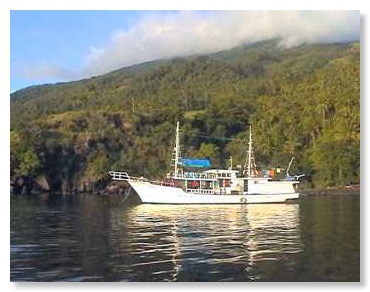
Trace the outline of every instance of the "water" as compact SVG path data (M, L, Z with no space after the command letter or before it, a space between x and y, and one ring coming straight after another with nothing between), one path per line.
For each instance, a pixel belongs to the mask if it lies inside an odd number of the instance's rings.
M114 199L90 195L64 196L56 198L42 195L33 197L21 196L11 196L10 281L360 281L360 196L303 197L295 204L236 205L184 206L150 205L129 206L118 198Z

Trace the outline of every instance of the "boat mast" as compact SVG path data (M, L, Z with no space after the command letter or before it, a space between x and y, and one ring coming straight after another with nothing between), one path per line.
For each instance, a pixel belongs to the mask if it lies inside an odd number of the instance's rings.
M174 156L172 160L172 164L174 167L174 176L177 177L178 175L178 165L181 155L180 143L179 132L180 132L179 127L179 122L177 122L176 131L176 138L175 143L173 156Z
M248 175L247 176L247 177L251 177L255 175L256 167L253 153L252 140L252 127L250 124L249 134L249 138L248 147L247 158L244 167L244 174Z

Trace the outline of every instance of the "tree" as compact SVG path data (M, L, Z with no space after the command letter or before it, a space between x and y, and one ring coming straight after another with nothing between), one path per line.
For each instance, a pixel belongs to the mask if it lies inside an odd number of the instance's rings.
M19 155L20 164L19 162L19 168L17 172L20 175L31 176L35 175L37 171L41 165L41 163L37 155L33 149L29 149Z

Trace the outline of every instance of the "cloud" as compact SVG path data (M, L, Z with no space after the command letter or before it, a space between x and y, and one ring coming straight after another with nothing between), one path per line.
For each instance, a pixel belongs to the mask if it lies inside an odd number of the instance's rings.
M219 11L205 12L183 11L182 12L152 13L149 17L143 18L128 30L116 32L108 45L102 48L92 48L90 54L86 59L82 69L82 75L94 75L103 73L123 67L151 60L198 54L206 54L232 48L241 45L274 38L281 38L281 46L290 47L305 43L320 43L343 42L359 40L360 36L360 11Z
M11 66L14 75L18 75L24 78L32 80L43 80L46 78L54 80L72 80L80 77L80 72L75 72L70 69L62 67L56 64L46 63L36 64L16 63Z
M91 47L88 55L83 58L80 68L75 69L74 71L51 64L42 64L37 66L22 68L23 76L27 76L33 79L41 79L47 76L56 79L71 80L94 76L127 66L158 59L187 56L195 54L207 54L236 47L245 44L276 38L280 38L280 45L284 47L290 47L299 45L303 43L325 43L355 41L360 39L360 11L265 11L202 11L148 12L128 29L117 31L113 34L109 42L104 47Z

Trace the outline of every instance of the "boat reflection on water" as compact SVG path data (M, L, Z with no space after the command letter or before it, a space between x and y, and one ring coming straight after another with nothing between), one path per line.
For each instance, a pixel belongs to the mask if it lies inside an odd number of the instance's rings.
M266 204L264 205L140 205L133 208L124 213L112 213L111 221L114 232L120 235L120 240L115 240L115 250L126 255L123 263L121 262L123 280L135 281L264 281L264 275L271 277L267 271L274 271L277 262L281 273L295 268L291 258L302 250L302 246L299 230L299 204ZM283 264L289 256L289 265Z
M276 262L299 253L303 248L303 246L300 235L299 214L299 204L289 204L287 205L279 204L273 205L254 205L248 206L247 218L249 229L249 242L248 242L250 257L250 265L260 265L268 264L270 262Z

